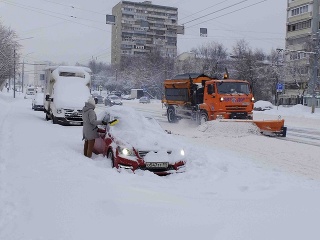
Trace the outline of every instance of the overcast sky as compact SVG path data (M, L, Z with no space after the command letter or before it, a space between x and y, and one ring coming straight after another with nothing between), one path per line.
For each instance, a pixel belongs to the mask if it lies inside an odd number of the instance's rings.
M112 14L112 7L120 0L95 0L91 1L85 0L0 0L0 20L2 24L16 31L20 39L34 37L20 42L23 46L22 52L26 62L41 61L47 60L58 63L64 62L70 64L78 62L85 64L92 58L109 64L111 52L110 48L111 34L111 25L105 25L105 14ZM244 39L249 42L253 49L258 48L262 49L266 52L279 47L283 48L284 44L286 24L286 14L287 0L199 0L195 1L179 0L152 0L153 4L177 7L179 16L179 24L185 24L185 35L178 35L178 53L184 52L210 41L222 42L230 51L237 40ZM208 29L208 38L200 37L199 31L200 27ZM199 18L205 15L207 17Z

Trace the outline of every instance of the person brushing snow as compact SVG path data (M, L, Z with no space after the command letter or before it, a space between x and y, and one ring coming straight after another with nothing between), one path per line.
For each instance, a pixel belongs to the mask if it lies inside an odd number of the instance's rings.
M99 121L98 122L97 117L95 111L94 112L95 106L95 101L91 96L86 103L85 101L85 105L82 110L83 128L83 140L85 140L84 145L84 155L89 158L93 157L92 156L92 153L95 141L95 139L99 137L98 130L98 125L107 125L108 123L109 122Z

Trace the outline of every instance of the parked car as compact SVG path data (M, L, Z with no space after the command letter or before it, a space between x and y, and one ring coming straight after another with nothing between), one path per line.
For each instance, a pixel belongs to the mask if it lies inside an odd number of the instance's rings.
M273 109L273 106L271 102L267 101L260 100L254 103L254 106L253 110L258 111L262 111L269 110Z
M121 98L115 95L108 95L105 99L105 106L121 105L122 105L122 101Z
M32 109L35 111L44 111L44 93L40 92L37 92L34 96L32 100Z
M98 95L94 96L95 103L98 104L103 104L104 103L104 99L101 95Z
M139 99L139 103L150 103L150 98L146 96L144 96Z
M26 92L24 98L27 99L31 99L35 96L36 92L36 88L34 87L27 87Z
M173 135L168 134L153 117L145 117L140 113L130 107L124 106L112 106L99 115L97 119L102 119L106 121L111 121L115 119L120 120L115 126L104 126L104 130L99 125L100 133L100 137L96 139L93 151L97 154L102 154L110 160L113 167L120 169L131 169L132 171L141 170L147 170L159 175L165 175L173 173L184 172L186 163L185 158L185 153L180 143L175 139Z
M119 91L113 91L109 94L111 95L115 95L119 97L121 97L122 93Z

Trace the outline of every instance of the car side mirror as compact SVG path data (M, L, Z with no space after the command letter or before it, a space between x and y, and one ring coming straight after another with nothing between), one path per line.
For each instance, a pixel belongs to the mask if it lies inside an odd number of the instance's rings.
M54 98L51 98L51 102L53 102Z
M51 95L47 94L45 100L48 101L50 100L50 96Z

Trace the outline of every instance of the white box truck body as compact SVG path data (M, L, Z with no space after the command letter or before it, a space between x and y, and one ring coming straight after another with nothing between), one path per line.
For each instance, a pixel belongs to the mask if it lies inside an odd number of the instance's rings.
M140 99L143 95L144 97L144 94L143 89L131 89L131 99Z
M45 69L45 81L44 94L45 92L44 106L47 120L52 119L53 124L70 125L83 125L82 114L82 108L90 96L91 71L88 67L72 66L52 66Z

